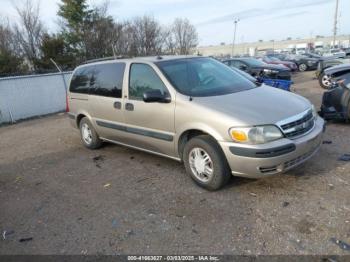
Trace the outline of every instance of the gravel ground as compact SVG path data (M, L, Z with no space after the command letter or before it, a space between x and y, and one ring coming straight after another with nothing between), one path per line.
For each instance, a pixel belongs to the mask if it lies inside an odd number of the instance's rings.
M183 166L175 161L109 144L97 151L89 151L81 145L78 131L71 127L66 116L62 114L28 121L0 128L0 230L9 232L5 240L0 239L0 254L247 254L319 254L323 255L340 254L350 254L350 250L344 250L330 240L334 238L350 244L350 162L341 162L336 159L344 153L350 153L350 124L338 123L328 124L324 140L330 140L332 144L325 144L314 158L301 167L282 175L259 180L233 178L229 185L221 191L208 192L196 186L185 173ZM295 74L294 91L312 100L315 105L319 106L323 90L313 78L313 72ZM33 238L20 243L21 238Z

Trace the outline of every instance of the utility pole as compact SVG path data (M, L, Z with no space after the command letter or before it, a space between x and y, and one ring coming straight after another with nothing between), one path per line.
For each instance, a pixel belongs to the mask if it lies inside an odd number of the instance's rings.
M337 26L338 14L338 10L339 0L336 0L336 6L334 20L333 36L333 48L335 48L335 44L337 31Z
M239 19L235 19L234 22L234 34L233 38L232 51L232 58L234 55L234 50L235 46L236 34L237 24L240 20Z

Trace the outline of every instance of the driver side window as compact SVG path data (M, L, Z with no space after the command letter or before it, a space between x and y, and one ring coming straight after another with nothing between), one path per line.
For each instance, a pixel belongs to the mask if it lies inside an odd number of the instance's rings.
M132 64L130 69L129 88L129 99L136 100L143 100L143 93L150 90L160 90L162 94L168 93L164 84L152 67L146 64Z

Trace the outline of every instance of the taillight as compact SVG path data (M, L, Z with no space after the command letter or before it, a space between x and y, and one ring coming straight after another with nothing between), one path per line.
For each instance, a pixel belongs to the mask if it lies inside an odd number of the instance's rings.
M69 108L68 97L68 93L66 96L66 112L69 112Z

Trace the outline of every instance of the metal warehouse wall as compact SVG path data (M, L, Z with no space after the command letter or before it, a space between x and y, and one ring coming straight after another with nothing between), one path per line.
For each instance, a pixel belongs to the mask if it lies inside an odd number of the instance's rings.
M66 87L68 85L71 74L71 72L66 72L62 74L58 73L41 75L35 75L15 77L0 78L0 124L5 123L12 123L18 120L53 113L64 111L66 108Z

